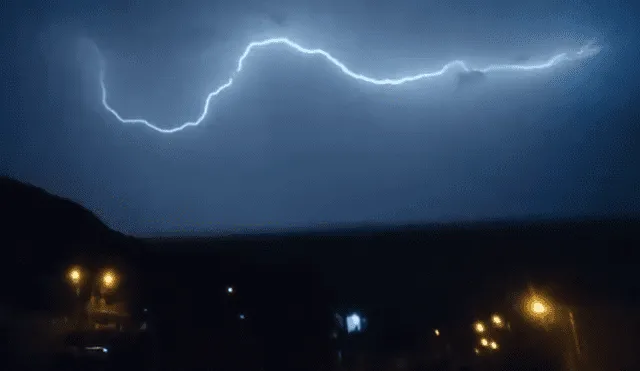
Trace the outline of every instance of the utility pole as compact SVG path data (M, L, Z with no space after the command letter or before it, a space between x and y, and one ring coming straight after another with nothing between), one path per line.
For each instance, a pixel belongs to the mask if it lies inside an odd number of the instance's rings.
M573 365L578 368L581 368L581 352L579 340L576 323L573 311L570 309L568 309L569 321L574 348L575 362L577 364Z

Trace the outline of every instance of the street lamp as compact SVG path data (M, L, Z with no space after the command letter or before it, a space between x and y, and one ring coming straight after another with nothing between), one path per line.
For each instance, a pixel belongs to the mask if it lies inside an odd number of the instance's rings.
M496 350L498 349L498 345L495 341L491 341L489 345L491 349Z
M481 338L480 340L480 344L485 347L489 346L489 341L485 338Z
M116 284L116 280L117 278L114 272L110 271L108 271L103 274L102 279L102 283L105 288L110 289L114 288Z
M534 293L525 298L525 313L528 317L541 323L544 325L550 325L555 322L557 327L558 322L565 323L570 329L571 336L575 354L575 359L578 363L580 361L581 353L580 345L574 316L573 311L568 307L560 305L554 304L549 300L538 294Z
M531 312L537 315L542 315L548 311L548 309L542 302L535 300L537 301L533 301L531 305Z
M492 317L492 321L495 326L498 327L502 327L503 325L503 321L501 317L499 315L495 314Z
M481 322L479 321L474 324L474 328L477 333L484 333L485 331L485 325Z
M78 267L71 267L68 272L68 278L75 290L76 296L80 297L80 287L82 282L83 276L81 269Z
M81 319L82 307L81 288L84 278L84 274L81 268L77 266L74 266L69 269L67 273L67 277L73 288L76 296L73 302L73 308L74 321L76 321L76 325L79 325Z
M76 286L80 284L82 276L82 274L81 270L77 267L74 267L70 269L68 273L68 277L73 285Z
M541 296L536 294L533 294L525 299L524 306L524 310L525 314L532 319L540 321L548 322L552 322L552 315L554 311L554 306L546 299Z

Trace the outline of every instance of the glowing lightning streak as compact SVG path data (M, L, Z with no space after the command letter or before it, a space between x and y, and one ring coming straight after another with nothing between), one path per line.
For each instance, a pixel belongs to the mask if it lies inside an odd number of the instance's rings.
M399 85L420 80L439 77L456 66L466 72L477 71L484 73L498 71L526 71L547 69L563 62L581 59L593 56L599 53L601 48L592 42L587 43L576 52L564 52L554 56L544 63L527 65L509 64L495 64L482 68L477 69L471 68L462 60L455 60L448 63L439 70L395 79L377 79L353 72L340 61L322 49L307 49L286 38L272 38L261 41L252 42L248 45L238 61L234 76L243 70L245 60L254 49L278 44L285 45L303 54L321 56L341 70L344 74L352 78L375 85ZM124 118L107 103L107 91L104 80L105 74L104 62L102 64L100 74L100 81L102 92L102 105L118 120L124 124L142 124L161 133L174 133L191 126L198 126L207 117L212 99L234 84L233 75L229 78L227 82L208 94L201 114L196 120L187 122L174 128L164 129L156 126L144 119L134 119Z

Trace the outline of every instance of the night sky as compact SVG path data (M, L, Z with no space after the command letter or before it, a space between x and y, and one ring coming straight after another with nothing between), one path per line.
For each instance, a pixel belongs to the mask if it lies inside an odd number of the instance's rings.
M206 234L276 228L281 229L360 223L388 224L544 217L614 216L640 213L639 88L639 12L629 1L471 1L365 0L261 1L80 1L20 1L0 5L0 84L0 172L78 202L97 214L107 225L122 232L145 236ZM357 72L370 76L395 78L438 69L453 59L462 59L473 65L538 62L596 39L603 50L594 57L536 72L488 74L482 82L456 90L456 74L397 86L375 86L351 79L321 58L301 55L284 47L265 48L252 54L231 88L213 100L208 117L199 125L174 134L162 134L141 125L121 124L101 105L99 50L106 63L105 77L110 104L126 117L142 117L166 129L198 117L207 93L228 80L248 42L276 36L288 37L308 48L323 48Z

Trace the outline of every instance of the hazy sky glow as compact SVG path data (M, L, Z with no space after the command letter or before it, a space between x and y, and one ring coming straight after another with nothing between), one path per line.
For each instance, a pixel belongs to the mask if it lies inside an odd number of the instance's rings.
M224 231L323 226L364 222L384 224L461 220L629 214L640 211L638 152L638 73L633 62L637 59L637 10L623 2L540 2L406 1L282 1L278 2L240 1L233 5L207 1L177 2L71 1L60 7L16 2L1 17L3 50L12 51L3 57L0 141L0 172L80 202L117 230L138 235L219 233ZM536 65L562 53L574 56L587 41L595 39L603 51L542 70L491 72L482 82L457 90L455 71L427 81L383 87L349 78L325 58L302 55L285 44L252 50L241 72L232 73L248 43L273 37L286 37L308 48L324 49L353 72L377 78L394 79L440 69L452 60L462 60L474 69L495 65ZM101 59L107 63L104 78L109 104L124 118L143 118L165 129L200 117L208 94L233 78L233 87L213 99L201 124L166 136L143 125L122 123L103 106L100 81Z

